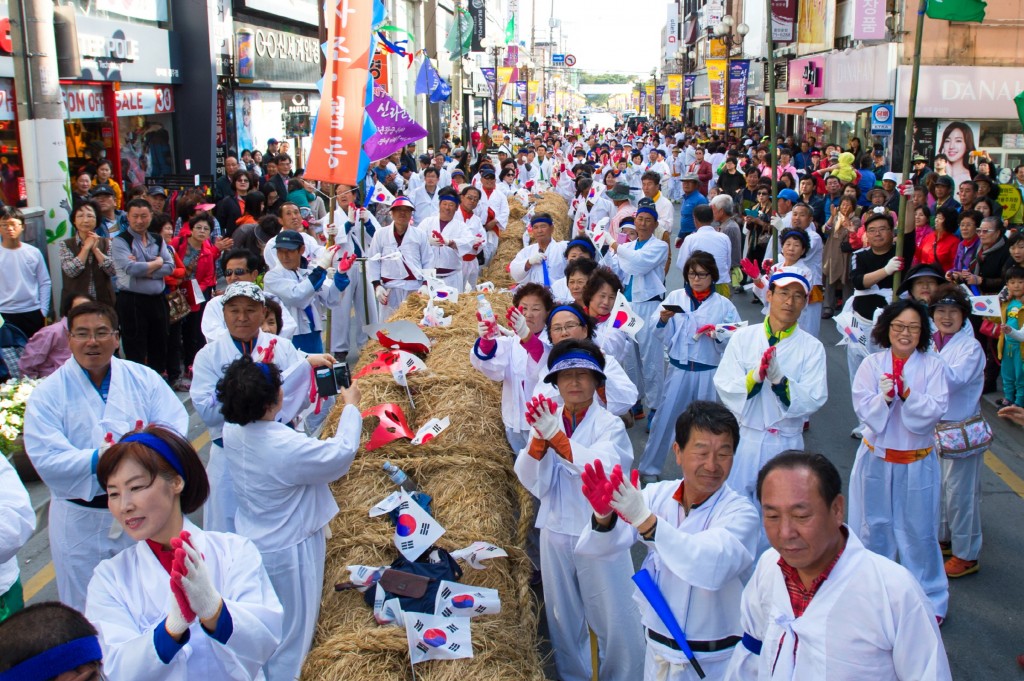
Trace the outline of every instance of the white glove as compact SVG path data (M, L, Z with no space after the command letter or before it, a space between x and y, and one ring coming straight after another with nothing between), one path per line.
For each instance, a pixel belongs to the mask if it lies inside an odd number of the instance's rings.
M388 299L388 291L383 285L379 285L375 287L374 291L376 299L380 305L387 305Z
M337 235L340 229L334 224L332 223L325 226L325 232L328 237L332 237Z
M526 341L532 333L529 328L524 315L517 309L513 309L509 316L509 320L515 333L520 339L522 341Z
M769 364L766 377L772 385L778 385L784 378L780 363L777 358L777 356L773 356Z
M893 379L883 375L879 381L879 387L886 402L891 403L895 397L894 383Z
M783 220L780 216L776 216L771 218L770 223L771 227L777 232L781 232L783 228Z
M558 434L561 430L561 418L554 412L550 410L545 399L541 404L536 419L533 424L533 428L538 432L543 439L550 440Z
M221 596L212 585L207 565L198 552L187 542L182 542L182 548L186 554L185 563L188 573L182 576L181 583L190 605L200 620L206 620L212 618L220 609L222 602Z
M356 215L357 220L364 222L368 222L370 218L369 210L364 207L362 207L357 210Z
M431 234L429 241L431 246L438 247L442 247L446 244L443 239L438 237L436 234Z
M174 599L174 603L171 607L166 618L165 625L166 630L176 639L183 635L190 625L190 621L186 619L176 599Z
M887 263L884 268L885 273L891 276L903 268L903 262L902 258L898 256L893 256Z
M617 489L613 493L610 505L624 520L634 527L642 525L652 514L643 498L641 490L634 486L629 480L624 478Z
M494 339L495 335L492 325L482 321L478 321L478 337L485 340L490 340Z
M325 248L321 254L317 258L316 265L326 270L332 266L338 247L334 245L334 247Z
M107 432L102 443L98 448L98 458L101 458L106 451L116 443L111 432Z
M546 260L546 254L539 251L528 258L528 263L533 266L540 264L542 261Z

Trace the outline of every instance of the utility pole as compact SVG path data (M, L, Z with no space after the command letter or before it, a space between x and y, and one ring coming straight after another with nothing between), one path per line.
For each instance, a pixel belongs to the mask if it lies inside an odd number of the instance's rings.
M768 99L767 116L765 131L769 138L769 149L771 177L772 217L778 214L777 194L778 190L776 134L775 97L775 71L772 11L772 0L766 0L767 19L766 36L768 78L769 86L767 94ZM772 257L773 261L778 262L778 255L780 235L776 233L773 240L773 250ZM770 227L769 231L774 231Z
M10 0L11 37L13 45L18 121L28 205L43 207L48 242L54 242L71 234L70 217L71 193L54 27L54 8L51 0Z

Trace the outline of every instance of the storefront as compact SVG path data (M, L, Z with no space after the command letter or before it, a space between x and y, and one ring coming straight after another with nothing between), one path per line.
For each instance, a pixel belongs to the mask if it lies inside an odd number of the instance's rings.
M3 202L7 205L18 205L26 199L21 159L21 153L16 118L16 109L14 95L14 83L12 78L0 78L0 192Z
M1024 87L1024 67L986 67L930 66L921 66L915 121L915 138L914 153L920 153L930 159L942 152L949 158L952 174L962 176L970 175L966 168L972 161L972 153L986 152L999 167L1012 169L1024 162L1024 135L1013 99ZM900 66L895 128L898 149L901 153L910 90L911 68Z

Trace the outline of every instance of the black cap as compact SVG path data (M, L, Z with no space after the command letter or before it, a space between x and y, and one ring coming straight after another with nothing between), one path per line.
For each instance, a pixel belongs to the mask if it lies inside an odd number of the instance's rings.
M488 178L492 179L496 178L494 170L490 168L487 168L480 171L481 178Z
M148 195L153 196L162 196L167 199L167 194L163 187L157 185L153 185L148 188Z
M104 195L111 196L116 196L116 194L110 186L106 185L99 185L90 190L90 196L95 197Z
M276 236L275 249L296 250L305 245L302 235L298 232L293 230L283 230Z

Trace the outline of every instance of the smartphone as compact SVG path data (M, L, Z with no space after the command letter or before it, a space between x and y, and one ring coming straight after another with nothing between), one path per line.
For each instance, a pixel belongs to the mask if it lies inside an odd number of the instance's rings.
M760 214L759 211L752 209L747 209L743 212L746 216L751 217L758 218Z
M674 313L681 314L685 313L684 309L680 305L666 304L668 305L663 304L662 308L666 310Z
M328 397L337 395L340 388L348 388L351 384L351 379L349 369L346 363L336 363L331 367L318 367L315 372L315 381L318 394L322 397Z
M333 371L335 382L339 390L342 388L346 389L351 387L351 377L349 369L346 362L338 362L333 365Z

